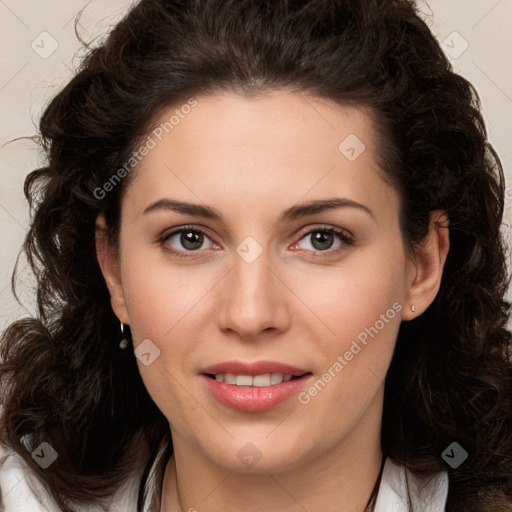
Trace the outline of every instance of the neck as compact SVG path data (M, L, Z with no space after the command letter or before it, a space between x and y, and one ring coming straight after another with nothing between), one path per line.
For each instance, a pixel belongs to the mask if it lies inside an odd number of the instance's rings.
M380 473L382 458L380 443L382 400L380 395L346 436L335 445L324 450L314 457L305 457L301 465L290 469L260 472L238 472L215 464L200 451L184 442L173 434L174 452L167 464L163 485L161 512L217 512L221 510L243 512L259 512L263 510L278 510L282 512L294 512L306 510L310 512L364 512Z

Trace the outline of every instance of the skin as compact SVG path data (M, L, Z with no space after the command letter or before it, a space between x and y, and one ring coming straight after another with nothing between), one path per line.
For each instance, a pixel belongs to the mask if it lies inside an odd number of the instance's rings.
M251 98L233 93L219 93L197 98L199 104L141 161L123 199L118 255L106 236L103 216L97 218L97 256L111 295L112 308L120 321L130 325L135 346L149 338L161 353L148 367L136 360L148 391L169 422L175 450L165 472L162 511L251 512L266 510L323 512L328 511L363 512L378 474L382 455L379 445L385 376L390 363L400 323L421 314L436 298L449 245L448 229L438 229L448 221L441 211L432 212L430 235L411 257L407 257L398 222L398 197L377 172L375 135L369 113L361 108L339 106L328 101L282 90ZM217 403L197 375L205 366L229 360L284 362L312 372L314 383L345 353L360 333L373 325L397 302L402 308L305 406L294 397L266 412L239 412ZM312 200L344 197L368 207L373 215L354 207L341 207L278 224L278 217L286 208ZM221 212L224 222L163 209L143 215L145 207L164 197L209 206ZM208 232L195 252L180 242L179 234L159 243L158 236L190 223ZM346 245L334 234L321 248L307 231L338 227L354 235L354 245ZM337 148L349 134L355 134L367 147L357 159L351 162ZM249 264L235 250L247 236L253 236L264 252ZM237 452L250 441L261 458L249 467ZM190 254L188 260L166 253L164 245ZM162 122L173 114L175 106L162 114Z

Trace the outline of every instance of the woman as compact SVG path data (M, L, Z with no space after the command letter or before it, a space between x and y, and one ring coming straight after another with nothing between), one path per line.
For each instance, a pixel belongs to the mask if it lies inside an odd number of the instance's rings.
M3 507L29 493L51 510L268 511L512 511L512 376L504 248L500 233L505 182L499 158L487 141L476 92L467 81L455 73L410 0L196 1L141 0L114 29L104 44L90 52L77 74L45 110L39 127L49 163L28 176L24 190L35 214L24 247L38 279L39 318L13 323L2 336ZM21 467L27 484L7 481Z

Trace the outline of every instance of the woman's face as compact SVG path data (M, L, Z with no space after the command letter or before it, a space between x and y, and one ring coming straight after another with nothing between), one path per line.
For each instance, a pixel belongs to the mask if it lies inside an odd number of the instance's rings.
M263 97L251 98L225 93L196 98L193 108L173 107L160 116L167 128L157 128L144 143L149 148L123 198L120 234L119 283L122 299L112 302L117 316L131 327L141 376L152 398L169 421L176 450L213 461L228 469L259 471L292 468L362 436L367 439L379 431L382 408L383 381L391 359L400 321L412 318L410 299L418 265L407 259L399 227L397 194L376 172L377 148L370 118L362 109L343 107L319 99L276 90ZM429 305L416 302L416 316ZM205 374L217 374L217 381Z

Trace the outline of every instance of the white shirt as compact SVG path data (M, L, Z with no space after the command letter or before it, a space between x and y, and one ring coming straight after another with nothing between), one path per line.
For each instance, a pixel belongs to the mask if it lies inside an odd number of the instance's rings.
M0 512L60 512L36 479L29 476L30 472L24 462L18 454L5 448L0 443L0 487L1 493ZM375 508L375 512L407 512L406 467L396 464L387 457L384 466ZM419 480L408 471L407 478L411 498L415 512L444 512L448 493L448 472L443 471L426 480ZM109 512L136 512L136 507L140 475L123 486L110 501ZM163 451L162 447L153 465L148 482L149 489L154 489L156 479L162 479L166 461L162 459ZM144 504L144 512L156 512L154 496ZM97 508L81 506L76 512L98 512ZM38 502L36 495L30 486L29 481L35 489L42 502Z

